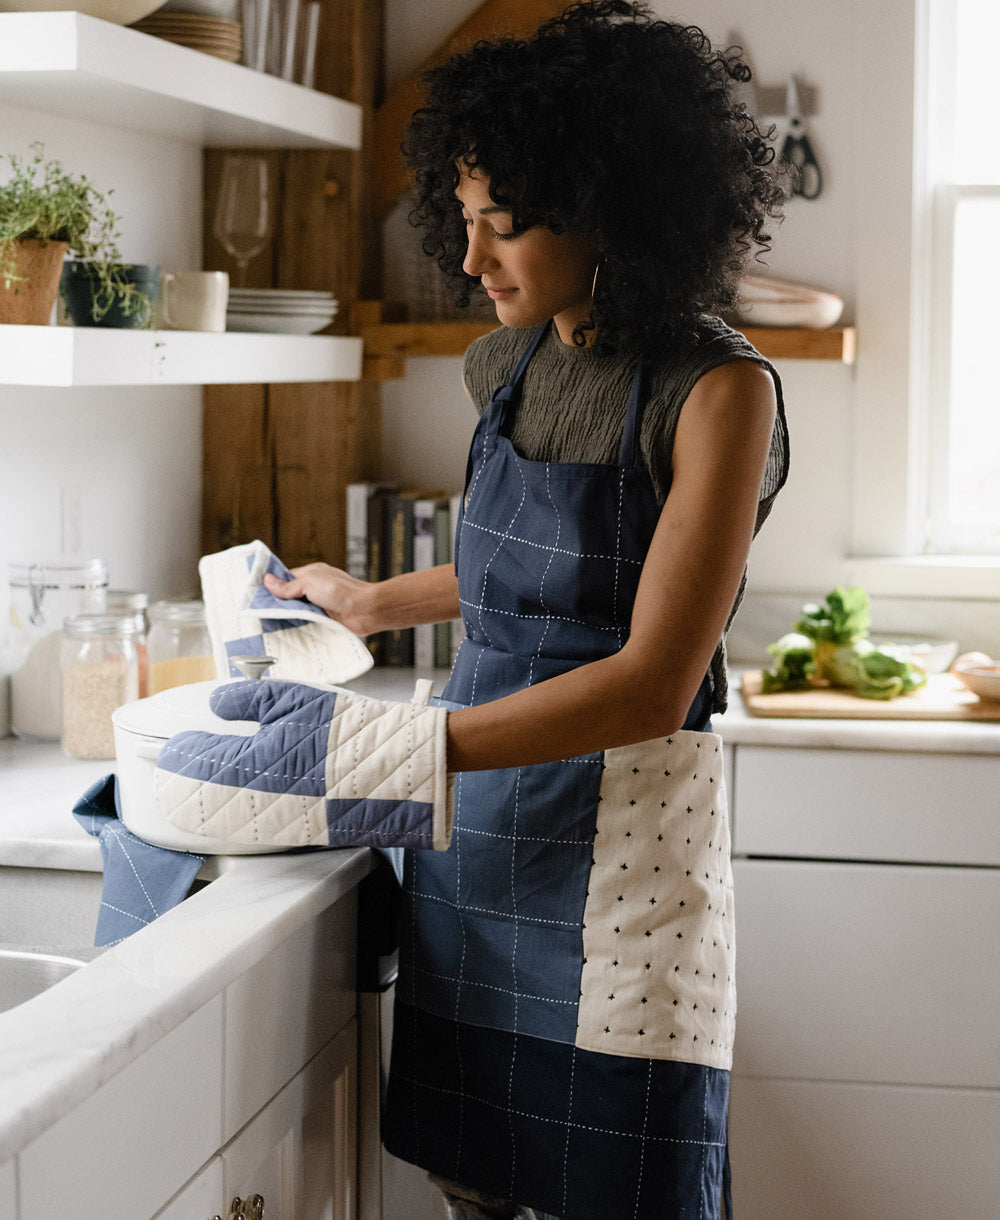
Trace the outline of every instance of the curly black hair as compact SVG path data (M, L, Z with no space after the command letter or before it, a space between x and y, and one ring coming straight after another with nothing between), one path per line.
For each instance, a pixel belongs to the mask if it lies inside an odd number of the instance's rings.
M515 232L539 225L594 238L601 256L592 316L573 336L582 345L593 328L601 350L657 351L667 339L689 331L699 314L719 312L734 302L737 282L750 256L769 246L768 220L779 215L784 195L768 139L737 95L738 85L751 77L739 48L715 50L701 29L656 19L645 4L614 0L574 3L527 40L502 37L480 42L426 73L426 102L411 118L402 152L415 174L415 201L410 221L424 230L423 247L455 285L458 304L466 305L477 282L461 270L468 236L455 195L460 165L488 176L492 200L511 211Z

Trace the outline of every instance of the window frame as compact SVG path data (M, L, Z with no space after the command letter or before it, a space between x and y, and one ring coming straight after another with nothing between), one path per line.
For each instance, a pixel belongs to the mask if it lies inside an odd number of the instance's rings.
M934 265L934 204L931 187L934 147L929 120L941 86L931 77L933 39L940 38L938 0L882 0L876 15L867 10L858 20L859 86L857 296L858 345L854 423L852 516L845 576L880 595L1000 599L1000 555L930 554L927 545L929 482L931 344L937 329L932 309L934 280L941 270Z

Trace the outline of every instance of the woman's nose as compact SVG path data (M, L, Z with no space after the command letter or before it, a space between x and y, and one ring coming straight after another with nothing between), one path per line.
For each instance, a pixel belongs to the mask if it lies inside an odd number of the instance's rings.
M474 226L468 230L468 245L463 267L466 274L474 277L482 275L496 260L489 255L482 237L478 235Z

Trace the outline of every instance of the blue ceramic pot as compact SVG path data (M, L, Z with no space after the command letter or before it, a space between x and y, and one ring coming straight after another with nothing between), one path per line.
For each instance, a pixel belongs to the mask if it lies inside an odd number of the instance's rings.
M151 307L158 300L160 288L160 268L156 265L120 265L120 277L139 290L148 300L137 303L133 301L127 305L123 293L118 292L110 308L99 319L94 317L94 300L100 289L100 282L94 265L88 261L70 261L64 263L60 284L60 289L73 324L81 327L142 328L148 324Z

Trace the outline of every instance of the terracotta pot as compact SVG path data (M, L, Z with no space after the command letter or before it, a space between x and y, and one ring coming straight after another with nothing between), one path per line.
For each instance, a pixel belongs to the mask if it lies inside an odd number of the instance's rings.
M63 261L68 250L68 243L52 241L46 242L30 239L17 242L16 273L23 278L12 282L8 289L0 279L0 323L46 325L50 322L58 290Z

